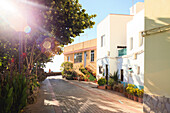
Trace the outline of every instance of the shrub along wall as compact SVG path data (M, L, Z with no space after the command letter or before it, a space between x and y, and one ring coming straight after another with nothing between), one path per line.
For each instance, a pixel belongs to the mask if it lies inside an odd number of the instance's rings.
M6 74L8 75L2 75L0 79L0 107L1 113L18 113L25 105L26 107L27 97L27 86L26 77L21 74L14 74L16 75L12 78L13 77L9 76L11 74Z
M38 88L40 85L38 81L37 80L37 76L35 75L29 75L29 76L25 74L20 74L16 72L14 72L11 74L10 72L6 72L6 73L2 75L1 73L0 78L0 113L17 113L19 112L26 106L27 102L30 104L31 103L35 102L35 98L37 94L38 90ZM27 101L28 99L29 101Z

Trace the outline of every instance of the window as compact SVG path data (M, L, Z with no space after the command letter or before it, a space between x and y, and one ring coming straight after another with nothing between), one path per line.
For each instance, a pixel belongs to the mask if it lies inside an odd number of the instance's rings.
M127 54L127 49L125 47L124 49L118 50L118 56L122 56Z
M74 63L77 63L82 62L82 53L75 53L74 56Z
M95 61L94 60L94 50L92 50L91 53L91 62Z
M68 63L70 60L70 56L68 56L67 59Z
M130 50L134 49L133 48L133 38L134 37L130 38Z
M105 35L104 35L102 36L101 37L101 47L105 46L104 45L104 39Z

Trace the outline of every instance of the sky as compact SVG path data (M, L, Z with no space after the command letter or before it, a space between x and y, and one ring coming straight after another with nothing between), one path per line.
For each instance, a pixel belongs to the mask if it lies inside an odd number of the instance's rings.
M78 37L75 38L73 43L70 45L74 44L89 40L96 38L97 38L97 24L101 22L108 14L130 14L129 8L132 7L132 0L79 0L79 3L83 6L81 7L87 10L85 11L89 14L95 14L98 16L92 20L96 22L95 23L94 27L90 29L86 29L85 32ZM63 54L61 55L56 55L53 60L53 63L47 63L46 66L45 71L49 71L50 68L52 70L50 71L56 72L60 71L60 66L63 61L64 63L64 58ZM134 4L138 2L144 2L144 0L134 0Z

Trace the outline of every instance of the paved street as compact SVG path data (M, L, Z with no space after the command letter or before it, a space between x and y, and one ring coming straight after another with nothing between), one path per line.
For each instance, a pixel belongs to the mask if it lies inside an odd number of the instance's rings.
M54 77L48 77L42 84L40 95L37 103L33 105L31 105L27 107L25 112L28 113L39 113L37 112L46 113L75 113L108 113L119 112L138 113L142 112L142 104L123 97L123 95L117 92L112 91L102 90L96 88L97 85L86 82L81 82L74 80L63 80L60 76L56 76Z

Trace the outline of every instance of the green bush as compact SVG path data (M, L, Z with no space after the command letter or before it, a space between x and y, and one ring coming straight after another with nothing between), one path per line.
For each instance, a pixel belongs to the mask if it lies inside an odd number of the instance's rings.
M28 96L27 101L29 104L33 104L36 100L40 85L38 81L37 80L37 75L33 74L31 76L30 74L27 78L27 88L28 86L27 91Z
M117 84L118 82L119 77L118 70L116 73L115 71L113 75L111 74L110 73L110 78L113 79Z
M77 77L78 75L76 71L73 71L72 74L73 77Z
M26 77L21 74L15 73L13 79L11 75L10 77L10 73L5 73L7 74L1 75L0 80L0 107L1 113L16 113L20 112L21 109L26 106L27 100L27 86Z
M100 78L98 81L99 86L102 86L106 84L106 79L104 78Z
M61 70L62 72L60 73L64 76L66 76L68 74L72 74L73 70L73 63L69 62L63 62L61 65Z
M37 70L37 77L39 82L40 82L44 81L47 77L45 73L44 74L44 69L40 68Z
M113 86L114 84L114 79L110 78L109 77L108 85Z
M66 79L71 80L73 79L73 76L71 74L67 74L66 77Z

